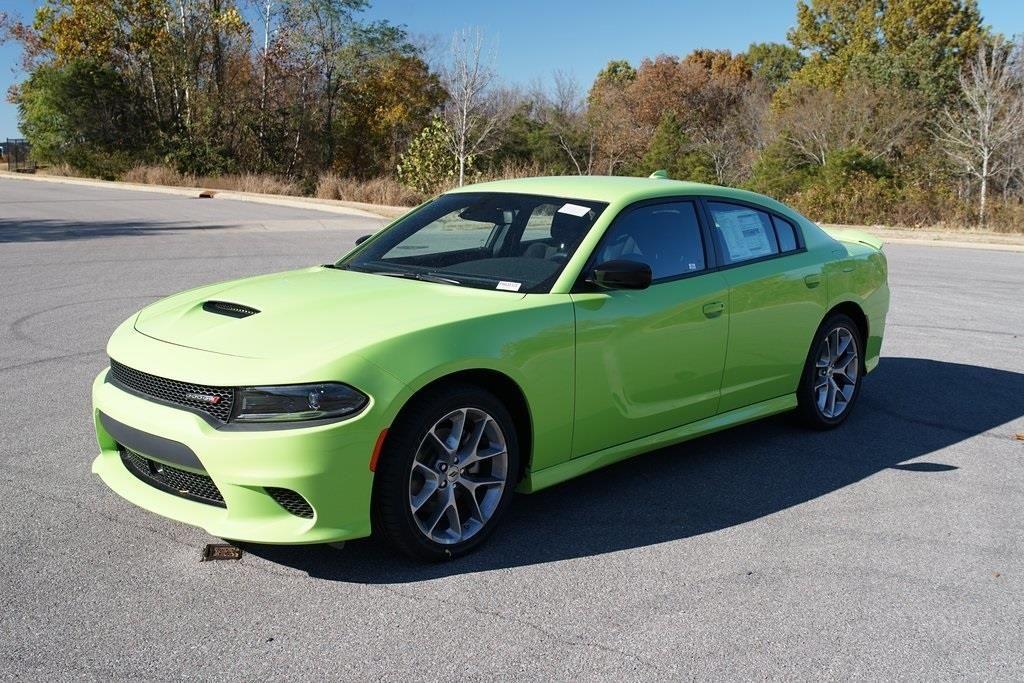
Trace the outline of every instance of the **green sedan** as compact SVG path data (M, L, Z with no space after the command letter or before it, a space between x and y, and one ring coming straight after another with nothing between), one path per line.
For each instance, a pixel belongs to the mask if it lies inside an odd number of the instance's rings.
M503 181L464 187L428 202L366 239L336 263L201 287L156 302L121 324L108 342L109 364L93 385L94 419L100 450L92 468L115 492L141 507L233 540L282 544L331 543L377 534L414 557L441 559L467 553L489 537L517 491L531 493L637 454L790 410L812 428L834 428L849 417L866 374L877 366L888 306L887 265L878 240L861 232L827 232L785 205L750 192L658 178L572 177Z

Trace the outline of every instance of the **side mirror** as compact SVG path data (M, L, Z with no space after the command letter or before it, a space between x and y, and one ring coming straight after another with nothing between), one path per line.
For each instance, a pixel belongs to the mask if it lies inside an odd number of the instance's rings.
M372 234L369 234L361 236L355 240L355 245L359 245L369 239L373 236Z
M637 261L627 260L611 260L597 265L586 279L587 282L605 289L630 289L637 290L644 289L650 286L652 279L652 272L649 265Z

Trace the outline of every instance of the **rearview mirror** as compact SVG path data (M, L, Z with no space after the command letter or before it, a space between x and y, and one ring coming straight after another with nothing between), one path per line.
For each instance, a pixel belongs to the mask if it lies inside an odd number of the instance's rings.
M358 245L357 246L361 244L372 237L372 234L369 234L361 236L355 240L355 245Z
M650 286L652 279L652 272L649 265L637 261L627 260L611 260L600 264L593 269L585 281L604 289L631 289L635 290L644 289Z

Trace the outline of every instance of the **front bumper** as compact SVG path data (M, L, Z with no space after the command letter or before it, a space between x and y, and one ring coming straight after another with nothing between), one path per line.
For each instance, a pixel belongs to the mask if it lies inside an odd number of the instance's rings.
M370 535L370 504L373 474L368 466L378 435L388 423L387 404L373 401L356 417L318 426L237 431L217 429L197 414L152 402L128 393L106 381L107 369L93 383L93 414L100 451L91 468L114 491L132 503L157 514L200 527L215 536L233 540L277 544L325 543ZM118 442L103 424L119 423L132 431L183 445L195 455L204 473L212 479L223 497L224 507L198 502L155 487L130 472L122 461ZM301 495L313 509L312 519L290 513L270 496L267 488L289 489ZM144 445L124 444L155 460L161 459L143 451ZM177 467L179 461L164 461Z

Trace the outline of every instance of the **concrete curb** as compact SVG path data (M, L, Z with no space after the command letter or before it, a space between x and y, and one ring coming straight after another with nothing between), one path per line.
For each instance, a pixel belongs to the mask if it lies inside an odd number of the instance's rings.
M177 187L92 179L15 173L0 171L0 177L20 180L106 188L165 194L197 198L203 193L212 198L251 202L321 211L345 215L375 218L395 218L409 211L408 207L381 206L354 202L242 192L194 187Z

